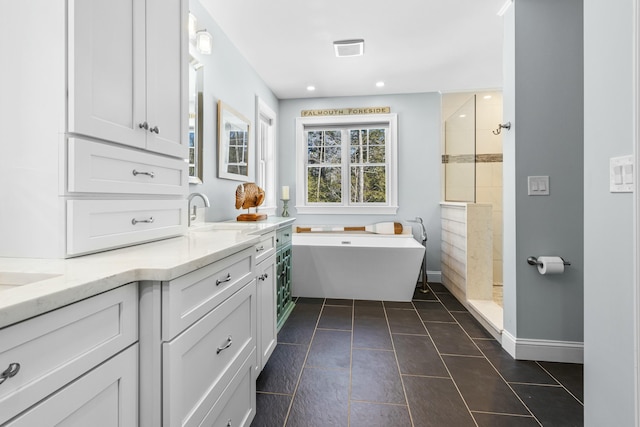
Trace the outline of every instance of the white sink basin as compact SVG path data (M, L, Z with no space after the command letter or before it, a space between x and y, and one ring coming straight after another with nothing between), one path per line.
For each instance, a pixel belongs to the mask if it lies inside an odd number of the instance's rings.
M15 272L4 272L0 271L0 289L2 289L29 284L59 276L59 274L37 273Z

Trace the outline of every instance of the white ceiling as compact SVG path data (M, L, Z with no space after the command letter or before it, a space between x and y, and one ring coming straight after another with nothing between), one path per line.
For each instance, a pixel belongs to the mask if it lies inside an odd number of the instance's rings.
M200 0L214 19L279 99L441 91L448 92L502 88L502 18L497 15L506 0ZM335 58L332 41L359 38L365 39L365 55L358 57ZM317 87L314 92L306 91L308 84ZM376 81L385 81L382 89L375 86Z

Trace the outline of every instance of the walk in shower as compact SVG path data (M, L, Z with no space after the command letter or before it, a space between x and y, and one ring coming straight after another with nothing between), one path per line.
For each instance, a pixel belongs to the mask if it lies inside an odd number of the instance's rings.
M459 298L494 320L499 317L499 325L493 327L501 330L502 318L502 136L497 127L502 121L502 94L498 92L444 94L442 99L443 133L443 201L441 206L442 230L442 280L444 285Z

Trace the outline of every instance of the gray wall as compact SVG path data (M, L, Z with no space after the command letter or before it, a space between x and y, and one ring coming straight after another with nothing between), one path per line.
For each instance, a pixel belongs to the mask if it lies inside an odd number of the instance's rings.
M582 0L517 0L514 5L515 21L515 45L512 53L515 69L514 94L510 94L515 111L505 110L505 119L513 122L513 127L504 145L514 144L505 151L505 163L511 162L509 174L515 187L506 188L504 206L516 206L508 214L516 216L505 221L512 230L505 230L505 250L516 248L514 252L505 252L505 263L511 271L505 273L505 304L516 305L505 308L505 323L507 331L516 338L579 342L583 341L583 110ZM558 255L572 262L563 275L543 276L526 262L527 256ZM527 176L548 175L550 179L550 196L527 196Z
M256 94L276 112L278 108L278 100L242 55L227 37L198 0L190 0L190 11L198 18L198 29L205 29L213 35L213 51L211 55L194 55L204 66L204 91L203 95L204 107L204 145L203 150L204 162L203 166L204 184L190 185L190 192L203 192L211 199L212 207L207 209L206 221L215 221L232 219L242 212L235 209L235 189L240 181L217 179L217 103L220 99L252 121L252 142L255 138L255 100ZM255 180L255 171L253 168L250 172L250 180ZM196 201L199 207L201 202Z
M441 164L440 155L441 97L439 93L421 93L421 94L282 100L280 101L279 124L278 174L281 185L289 185L291 190L290 214L297 218L297 224L330 224L365 225L380 222L412 219L418 216L422 217L427 228L428 237L427 248L429 271L440 271L440 207L441 193L440 172ZM295 208L295 119L300 116L301 110L346 107L372 107L374 106L391 106L391 113L398 113L398 182L399 190L398 201L399 207L397 215L297 215Z
M634 150L634 98L636 94L633 79L634 34L633 25L635 12L633 0L584 0L585 66L585 137L584 141L585 165L584 173L585 274L585 426L635 426L634 415L638 404L634 389L634 360L637 356L634 344L635 335L634 300L634 265L639 261L633 253L633 195L609 193L609 158L632 154Z

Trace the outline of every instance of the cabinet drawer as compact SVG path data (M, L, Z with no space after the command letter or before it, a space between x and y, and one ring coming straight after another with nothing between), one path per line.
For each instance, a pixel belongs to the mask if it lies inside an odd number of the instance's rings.
M185 196L188 190L188 164L182 160L85 140L76 138L69 138L68 143L68 192L110 193L131 194L176 195Z
M256 295L256 281L252 281L169 343L163 343L163 411L164 425L177 426L199 426L248 357L253 370L255 363Z
M290 226L277 230L276 234L277 234L276 238L277 246L278 249L286 246L291 245L292 233L292 228L293 227Z
M253 279L252 247L168 282L163 282L162 291L162 341L168 341L199 319Z
M44 400L4 426L9 427L27 427L49 425L69 427L103 426L126 427L136 427L138 423L138 413L137 409L138 395L138 381L137 374L138 358L137 343Z
M150 241L182 234L186 230L187 214L187 200L68 200L67 205L67 255L76 255Z
M275 253L276 249L276 236L275 232L272 232L261 236L260 242L255 245L256 262L259 263L266 259L270 256Z
M100 295L87 299L0 330L0 370L4 371L12 362L21 365L18 373L4 382L0 387L0 424L31 406L137 340L137 284L130 284Z
M203 425L208 425L216 427L248 427L251 423L256 413L256 391L254 370L250 363L250 358L245 362L222 395L203 423Z

